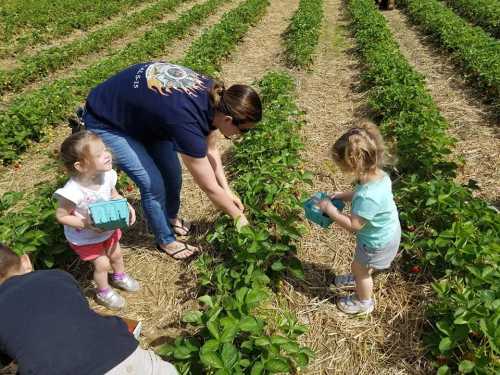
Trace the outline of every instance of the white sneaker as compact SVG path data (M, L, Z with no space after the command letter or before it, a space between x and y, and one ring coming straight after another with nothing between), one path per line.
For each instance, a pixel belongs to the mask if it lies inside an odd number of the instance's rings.
M366 303L361 302L356 295L351 295L346 297L341 297L337 302L337 307L343 312L347 314L356 315L367 315L371 313L374 309L374 304L373 299Z
M119 310L125 307L126 304L125 299L112 289L105 293L99 293L101 292L96 293L96 301L100 304L110 309L115 310Z
M336 276L334 280L335 287L340 288L346 289L349 288L354 288L355 286L355 279L352 273L348 273L350 274L340 275Z
M128 292L137 292L140 288L140 286L138 282L133 278L127 274L126 273L122 279L112 279L111 283L112 285L121 289Z

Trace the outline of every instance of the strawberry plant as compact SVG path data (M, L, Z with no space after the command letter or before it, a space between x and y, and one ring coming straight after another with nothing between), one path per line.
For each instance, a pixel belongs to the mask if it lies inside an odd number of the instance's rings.
M474 24L480 26L486 31L490 33L496 38L500 37L500 1L482 0L445 0L445 3L452 8L459 14Z
M284 34L286 59L290 66L304 67L312 62L312 55L318 42L322 19L323 19L323 0L301 0L298 8L291 20L290 24Z
M428 32L433 35L442 46L452 52L455 60L461 64L469 75L474 78L474 83L478 83L488 90L488 94L495 96L497 101L500 94L500 42L477 27L473 27L447 7L437 0L399 0L399 4L404 5L412 21L418 24ZM478 8L481 4L474 4Z

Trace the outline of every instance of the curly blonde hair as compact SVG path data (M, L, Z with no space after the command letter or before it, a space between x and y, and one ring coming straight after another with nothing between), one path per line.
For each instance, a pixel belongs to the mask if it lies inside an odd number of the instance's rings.
M381 134L377 126L370 121L364 120L356 126L350 129L339 138L332 147L332 156L335 162L344 170L352 173L359 177L375 172L377 168L382 168L388 164L386 148Z

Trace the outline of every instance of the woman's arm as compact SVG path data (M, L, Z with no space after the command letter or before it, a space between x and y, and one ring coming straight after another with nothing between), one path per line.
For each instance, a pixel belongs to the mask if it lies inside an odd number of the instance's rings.
M220 153L217 147L217 132L213 131L207 138L207 156L210 163L214 172L217 182L228 194L239 209L243 211L244 207L239 197L232 192L227 181L224 170L222 162Z
M243 216L243 212L234 202L227 190L222 187L218 180L214 169L210 161L208 156L203 158L195 158L184 154L180 154L184 163L196 182L214 204L234 219Z

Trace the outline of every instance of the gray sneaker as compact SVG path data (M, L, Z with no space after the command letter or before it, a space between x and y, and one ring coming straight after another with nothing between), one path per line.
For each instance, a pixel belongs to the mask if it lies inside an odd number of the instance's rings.
M140 288L140 286L138 282L133 278L127 274L126 273L122 279L113 279L111 283L112 283L112 285L121 289L128 292L137 292Z
M124 305L126 304L125 299L121 296L115 291L111 289L106 293L96 293L96 301L100 304L110 309L115 310L119 310L126 306Z
M350 288L354 288L355 286L355 279L352 273L343 275L339 275L335 277L334 282L336 288L341 288L345 289Z
M347 314L358 315L367 315L371 313L374 309L374 303L372 299L369 303L363 303L359 300L357 296L353 295L349 296L340 298L337 302L337 307L343 312Z

